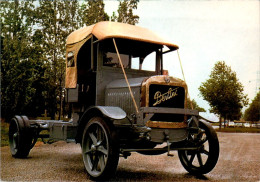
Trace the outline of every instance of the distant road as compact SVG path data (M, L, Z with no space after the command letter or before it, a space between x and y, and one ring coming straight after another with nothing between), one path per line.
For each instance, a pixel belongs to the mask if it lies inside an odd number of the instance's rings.
M126 160L121 157L120 160L116 176L112 181L199 181L207 180L212 181L260 181L260 134L238 133L239 134L229 133L218 133L220 144L220 158L215 168L210 173L198 178L188 174L181 165L176 152L174 157L167 157L166 154L155 156L146 156L134 153ZM49 145L39 144L32 149L28 159L16 159L12 158L8 147L1 147L1 180L4 181L83 181L89 181L88 177L85 172L82 160L80 145L71 143L67 144L64 142L59 142Z

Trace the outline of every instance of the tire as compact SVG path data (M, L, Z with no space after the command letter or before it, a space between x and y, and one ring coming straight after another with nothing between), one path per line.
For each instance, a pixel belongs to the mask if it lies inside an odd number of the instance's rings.
M196 175L200 175L205 174L211 171L215 166L218 160L219 154L219 143L217 135L215 131L209 123L199 121L199 127L202 131L203 132L199 133L197 137L193 135L190 136L190 140L192 137L194 142L195 142L195 146L200 147L198 150L179 150L178 153L179 158L181 163L186 170L190 173Z
M115 173L117 168L119 157L119 148L117 142L116 133L112 124L105 122L103 118L99 117L93 117L89 121L85 127L83 134L81 146L82 146L82 152L84 165L87 172L93 180L107 180L112 177Z
M30 124L28 118L25 116L16 116L11 120L9 128L9 144L12 156L16 158L26 158L29 154L30 151L32 147L33 136L31 131L30 128Z

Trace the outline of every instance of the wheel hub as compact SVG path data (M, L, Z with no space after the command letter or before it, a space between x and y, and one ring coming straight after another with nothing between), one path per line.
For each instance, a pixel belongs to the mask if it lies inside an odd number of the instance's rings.
M93 144L92 143L91 148L92 153L95 153L97 151L97 147Z
M201 145L198 149L198 152L203 152L205 148L203 144L202 147Z
M16 140L17 142L18 133L17 132L13 134L13 146L15 150L17 147Z

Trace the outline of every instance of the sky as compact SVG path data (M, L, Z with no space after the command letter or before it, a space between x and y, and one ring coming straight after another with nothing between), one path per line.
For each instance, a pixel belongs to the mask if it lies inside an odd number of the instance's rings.
M228 66L237 73L237 77L244 87L244 93L247 94L251 102L256 95L256 88L260 87L260 30L259 26L260 22L260 1L249 0L243 1L217 1L213 0L209 1L199 0L188 1L174 0L159 0L155 1L149 0L141 0L138 4L138 8L134 13L140 17L138 25L149 29L155 32L164 38L179 46L179 52L184 71L186 81L188 85L190 97L196 100L197 104L206 109L207 113L199 113L204 117L217 122L218 118L213 114L209 113L209 105L199 94L199 86L208 79L211 72L214 66L217 61L225 61ZM170 75L183 79L176 50L164 59L165 63L163 67L167 67ZM105 10L111 16L113 11L116 11L118 7L118 1L110 0L105 0Z

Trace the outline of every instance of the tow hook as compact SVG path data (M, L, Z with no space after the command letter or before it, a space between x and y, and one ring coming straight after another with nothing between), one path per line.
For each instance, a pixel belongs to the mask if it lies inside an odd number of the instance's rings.
M170 144L169 140L167 140L167 147L168 149L167 156L173 157L174 155L170 153L170 149L171 143Z
M164 132L165 138L167 145L167 150L168 148L167 152L167 156L169 156L173 157L174 155L170 153L170 149L171 143L169 141L169 137L170 139L169 134L169 130L165 130Z

